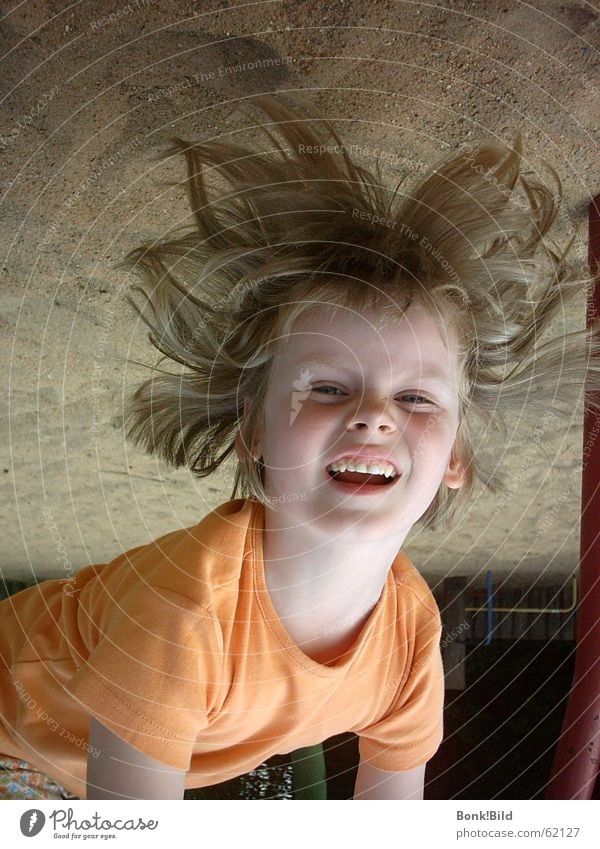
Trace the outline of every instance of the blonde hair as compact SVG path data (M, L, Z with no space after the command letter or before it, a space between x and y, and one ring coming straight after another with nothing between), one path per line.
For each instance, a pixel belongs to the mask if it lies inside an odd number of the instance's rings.
M581 399L586 379L594 392L600 385L598 328L566 333L563 323L550 327L566 302L593 282L588 272L566 261L573 239L562 252L543 238L557 215L562 195L560 180L551 168L557 186L555 194L539 180L521 175L521 135L517 134L512 148L493 142L449 153L409 189L388 191L377 159L374 173L354 162L329 121L308 117L274 93L251 98L274 123L283 143L262 126L274 149L263 151L229 141L188 142L175 137L163 156L184 155L187 167L186 187L195 224L180 234L134 250L119 264L137 272L143 283L132 288L145 298L141 309L131 296L127 299L150 329L149 340L166 357L186 368L177 375L159 370L139 387L126 406L126 436L176 466L186 465L200 478L213 473L231 453L242 426L243 397L253 400L243 427L245 445L250 445L259 424L277 344L304 310L325 303L360 311L373 306L392 319L414 302L422 303L441 323L451 320L459 331L462 344L458 452L466 472L462 488L452 491L443 485L421 520L427 525L450 524L471 495L477 479L492 492L502 488L499 476L473 449L472 428L477 423L502 435L507 413L523 407L538 413L565 406L569 415ZM232 497L253 497L272 508L264 488L264 466L246 450L237 465ZM232 189L217 200L209 200L204 170L219 172ZM527 200L516 202L513 192L519 182ZM546 342L539 337L552 330Z

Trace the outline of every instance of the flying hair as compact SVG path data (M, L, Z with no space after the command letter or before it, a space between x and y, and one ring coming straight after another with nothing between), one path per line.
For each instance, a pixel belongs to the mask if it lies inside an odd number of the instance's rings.
M480 449L476 434L484 434L488 444L506 437L508 418L537 416L551 410L570 417L579 406L600 410L599 326L566 333L565 306L594 283L589 269L569 259L574 237L562 250L545 238L563 201L560 178L547 163L554 191L534 174L523 175L522 138L518 132L511 147L491 140L452 151L405 188L409 175L390 191L377 158L373 172L353 160L331 123L274 93L251 97L251 103L266 115L264 144L246 144L223 138L194 142L174 137L162 157L182 157L186 165L185 185L193 222L162 240L137 247L118 266L132 269L142 282L131 289L142 297L141 307L131 294L127 299L148 327L152 346L181 367L176 374L156 368L127 402L124 428L129 439L177 467L186 466L199 478L212 474L234 450L240 432L245 449L237 464L232 497L253 497L275 510L264 489L264 464L253 453L253 436L261 422L266 391L277 350L302 312L327 304L361 312L372 306L391 322L415 302L425 306L444 331L452 323L461 338L460 422L456 446L466 473L461 489L441 487L422 519L425 526L450 525L471 496L477 481L492 492L503 491L501 474ZM206 178L216 174L226 181L227 191L211 199ZM243 414L243 397L253 399L247 418Z

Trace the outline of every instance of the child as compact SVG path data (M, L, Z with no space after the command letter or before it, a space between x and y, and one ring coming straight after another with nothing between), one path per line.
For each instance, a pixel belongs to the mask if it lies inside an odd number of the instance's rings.
M214 141L193 145L177 139L167 154L183 153L187 162L187 187L195 223L193 231L134 251L127 259L144 278L142 315L156 349L185 368L175 374L159 370L136 391L127 413L127 435L176 466L187 465L200 477L213 473L234 450L239 457L232 498L197 523L79 572L67 591L60 580L48 580L0 603L0 750L8 767L42 771L67 793L89 798L182 798L185 787L206 787L247 772L277 752L284 754L350 730L359 736L360 761L354 798L423 798L424 768L442 740L443 679L439 611L425 582L400 549L414 523L450 524L468 502L477 481L494 490L498 478L475 449L476 427L500 426L507 413L576 406L584 387L599 388L597 332L562 333L551 323L564 303L590 281L543 241L560 202L540 181L520 176L520 136L511 150L494 143L449 155L405 194L387 193L377 161L375 175L354 163L330 124L308 119L275 94L253 98L275 124L286 147L265 129L275 149L260 151L231 142ZM208 199L202 165L212 165L233 187L217 205ZM511 198L519 177L527 202Z

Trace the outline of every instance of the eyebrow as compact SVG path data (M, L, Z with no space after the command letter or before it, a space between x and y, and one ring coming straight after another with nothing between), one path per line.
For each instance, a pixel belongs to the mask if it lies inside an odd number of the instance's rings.
M346 359L341 358L334 356L318 358L313 358L305 360L298 364L299 368L326 366L337 367L347 372L352 372L353 369ZM447 378L446 374L435 368L430 369L425 369L419 373L418 380L434 380L439 382L450 389L454 388L453 382Z

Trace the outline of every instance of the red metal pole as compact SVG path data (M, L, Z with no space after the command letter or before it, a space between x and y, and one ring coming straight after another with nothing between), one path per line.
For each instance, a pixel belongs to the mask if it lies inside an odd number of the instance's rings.
M591 799L600 766L600 416L587 412L584 419L582 479L582 502L577 641L574 676L562 729L546 794L546 799ZM600 314L600 194L589 206L589 265L596 278L595 290L590 293L587 306L587 325Z

